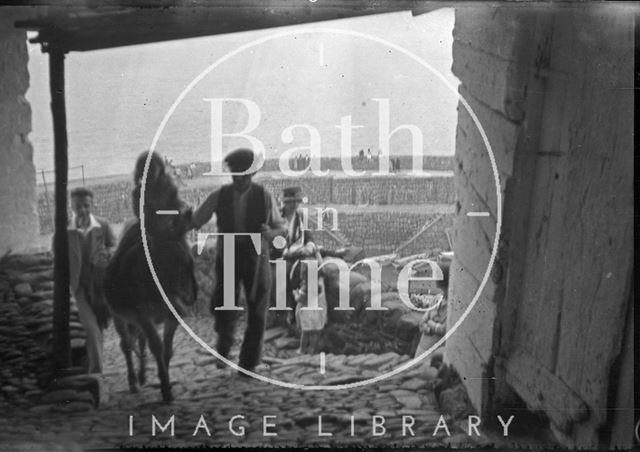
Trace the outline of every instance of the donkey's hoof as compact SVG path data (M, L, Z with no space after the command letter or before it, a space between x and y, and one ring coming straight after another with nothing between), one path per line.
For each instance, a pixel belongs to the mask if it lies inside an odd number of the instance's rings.
M146 383L146 376L145 372L140 372L138 375L138 383L141 385L139 386L144 386Z
M133 384L129 386L130 392L130 393L135 394L139 393L140 391L139 387L137 385Z

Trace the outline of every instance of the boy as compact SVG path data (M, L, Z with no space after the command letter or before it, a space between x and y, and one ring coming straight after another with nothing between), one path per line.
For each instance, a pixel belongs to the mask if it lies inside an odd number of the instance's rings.
M91 214L93 203L93 194L88 188L80 187L71 191L71 205L73 213L68 226L69 257L70 271L70 290L77 303L79 317L86 333L86 341L88 364L88 373L102 373L103 330L107 325L109 318L109 311L104 299L102 283L104 272L115 245L115 236L107 221Z

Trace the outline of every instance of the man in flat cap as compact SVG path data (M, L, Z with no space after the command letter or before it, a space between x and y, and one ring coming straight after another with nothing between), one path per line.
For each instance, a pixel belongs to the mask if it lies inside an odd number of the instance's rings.
M299 289L302 282L300 278L300 264L295 265L298 270L292 276L291 271L294 266L298 261L315 256L316 249L311 232L307 227L307 219L304 210L298 209L303 200L301 187L296 186L283 188L283 204L281 213L286 229L286 246L282 253L287 263L287 273L286 298L288 307L295 308L293 289Z
M247 310L247 324L239 358L240 367L252 371L259 364L261 355L266 312L270 293L271 281L269 258L269 246L276 235L284 235L285 231L281 217L272 195L260 185L252 181L253 173L232 176L232 183L223 186L211 193L193 215L194 227L199 228L210 220L214 212L219 233L261 233L263 240L259 256L249 236L235 236L235 253L234 276L235 293L234 306L238 306L239 287L241 281L245 291ZM215 319L215 328L218 335L217 348L219 354L227 358L232 345L236 311L215 309L224 305L223 250L223 239L219 236L215 269L216 273L216 281L211 308ZM248 149L237 149L228 154L224 160L231 172L240 173L249 171L257 157L255 153Z

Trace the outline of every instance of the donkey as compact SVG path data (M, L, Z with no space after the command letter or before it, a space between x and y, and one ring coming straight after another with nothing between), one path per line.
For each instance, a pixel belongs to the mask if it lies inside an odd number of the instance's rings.
M121 244L129 249L117 249L114 257L108 266L105 281L105 295L114 317L114 324L121 340L120 345L125 357L127 367L129 388L133 394L139 391L138 385L145 385L145 346L147 342L152 353L156 360L162 398L166 403L173 400L169 376L169 363L172 356L173 338L178 322L167 306L152 276L141 240L131 245ZM159 228L157 222L153 235L147 233L147 241L153 267L166 295L174 308L180 316L186 315L188 308L196 302L197 288L195 281L193 257L185 237L191 223L190 210L175 216L167 216L163 219L155 219L163 225ZM134 369L132 353L137 339L138 345L139 361L139 370L137 376ZM161 340L156 328L156 324L163 323L163 336ZM139 223L135 223L129 227L139 228Z

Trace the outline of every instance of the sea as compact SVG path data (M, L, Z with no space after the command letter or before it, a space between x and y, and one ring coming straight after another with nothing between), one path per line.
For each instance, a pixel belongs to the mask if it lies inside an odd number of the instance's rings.
M426 14L396 13L265 30L68 54L66 58L66 98L70 179L89 178L131 173L136 156L151 147L177 164L212 161L237 146L263 146L267 158L280 157L284 152L308 154L311 142L323 157L335 157L344 149L354 154L371 151L375 156L380 149L381 131L390 131L390 155L410 155L415 143L425 155L453 155L455 139L459 80L451 73L454 18L454 9L444 8ZM37 45L28 43L30 82L27 98L32 108L32 131L30 135L38 178L53 179L53 136L49 89L48 58ZM383 110L388 105L388 122Z

